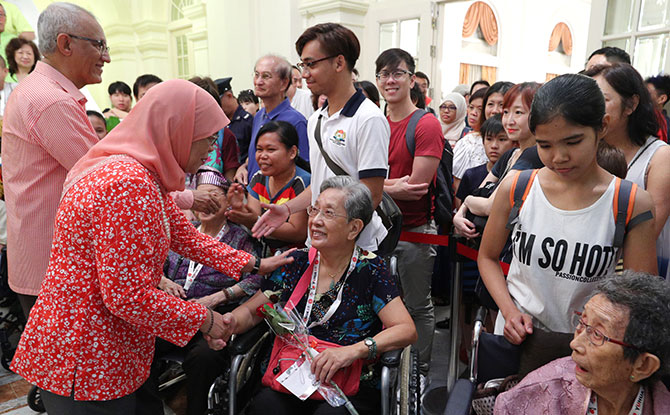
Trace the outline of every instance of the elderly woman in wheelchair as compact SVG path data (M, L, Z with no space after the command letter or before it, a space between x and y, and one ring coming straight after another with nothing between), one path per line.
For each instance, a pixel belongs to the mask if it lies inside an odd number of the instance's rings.
M238 281L219 271L192 261L174 252L169 252L164 268L164 274L158 287L171 295L201 304L222 314L232 310L244 299L254 294L260 286L261 276L253 274L246 274ZM160 371L160 359L183 360L182 368L186 374L187 394L187 415L197 415L205 413L207 406L207 393L212 382L226 367L230 359L226 350L218 351L209 348L203 336L197 335L183 349L160 339L157 341L156 352L157 360L153 371ZM220 204L219 210L213 214L197 212L196 216L200 223L198 230L237 249L258 255L261 251L260 243L251 237L241 226L227 221L226 214L228 203L226 195L230 184L220 172L207 168L201 168L195 176L197 189L209 192L215 196Z
M380 393L378 389L379 377L378 356L385 351L403 348L417 340L415 326L400 297L396 283L382 259L356 246L357 237L370 219L373 211L371 195L366 186L351 177L337 176L323 182L316 204L308 208L308 228L313 251L295 251L293 263L277 270L262 284L262 290L223 319L230 322L232 333L243 333L261 322L256 309L272 299L284 304L291 297L296 299L295 310L303 319L314 338L341 346L326 349L311 362L311 371L320 382L329 382L339 370L349 367L358 360L364 360L360 374L354 374L360 381L358 393L348 397L360 414L379 412ZM266 380L278 378L293 362L283 365L280 358L280 367L267 367L263 387L252 402L247 413L253 414L326 413L346 413L345 407L331 408L327 402L315 399L317 394L304 401L277 387L275 382ZM297 286L304 287L304 293L300 292ZM281 347L281 343L275 343L274 347Z
M495 405L495 414L609 414L661 415L670 413L670 392L661 379L669 375L670 343L670 287L666 281L654 276L626 271L624 275L608 277L600 283L595 294L586 304L583 311L575 313L574 321L576 329L571 344L572 356L556 360L531 373L513 389L498 396Z

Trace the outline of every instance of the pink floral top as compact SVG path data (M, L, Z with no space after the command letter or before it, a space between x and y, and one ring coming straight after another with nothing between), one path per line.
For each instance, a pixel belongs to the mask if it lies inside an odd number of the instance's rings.
M170 249L186 257L239 278L241 269L251 258L250 254L235 250L199 232L190 224L167 194L159 189L151 174L137 162L126 159L107 163L73 185L64 196L58 210L49 266L37 302L33 308L12 363L12 370L39 387L60 395L68 396L74 391L75 400L110 400L133 393L148 377L156 335L179 346L185 346L205 320L207 312L204 306L180 300L157 289L167 254Z

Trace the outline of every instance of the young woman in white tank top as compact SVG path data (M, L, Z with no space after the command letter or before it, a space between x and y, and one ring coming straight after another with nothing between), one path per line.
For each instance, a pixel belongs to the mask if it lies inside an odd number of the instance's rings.
M511 343L520 344L537 327L551 331L569 333L575 331L571 324L572 312L581 310L594 288L594 284L615 267L619 252L613 245L615 224L613 206L615 178L596 163L598 143L610 120L605 114L605 101L595 81L580 75L563 75L547 83L536 93L531 110L529 125L536 138L539 156L545 165L536 175L512 232L514 255L506 281L498 261L500 253L510 232L506 227L511 207L510 198L514 177L507 177L500 185L483 237L479 253L478 265L484 282L500 310L496 324L496 334L503 334ZM646 220L627 230L623 246L624 267L655 274L656 268L652 220ZM632 218L652 209L651 197L639 188L633 203Z
M627 179L637 184L651 195L655 209L655 224L654 229L659 275L670 281L670 268L667 263L670 256L670 222L668 218L670 214L670 147L656 138L658 128L652 102L641 76L633 67L627 64L617 64L606 67L600 66L590 70L586 73L595 79L603 92L607 103L606 113L613 119L604 138L608 143L624 152L628 166Z

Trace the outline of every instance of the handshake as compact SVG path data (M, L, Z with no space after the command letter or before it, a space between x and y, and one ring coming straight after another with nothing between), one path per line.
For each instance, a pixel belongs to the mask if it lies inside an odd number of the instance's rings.
M224 348L234 331L236 325L234 316L230 313L222 315L208 308L208 315L200 329L210 348L214 350L220 350Z

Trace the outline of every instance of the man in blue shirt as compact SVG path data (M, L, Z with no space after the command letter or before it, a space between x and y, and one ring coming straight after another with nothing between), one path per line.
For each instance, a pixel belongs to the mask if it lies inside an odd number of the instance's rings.
M235 177L236 181L246 184L259 168L255 158L257 133L264 124L271 120L279 120L288 122L296 128L299 138L299 156L308 161L309 157L309 148L306 127L306 118L291 106L290 102L286 96L286 92L291 82L291 73L292 67L286 59L275 55L267 55L260 58L256 63L254 70L254 92L256 96L262 99L264 106L254 117L248 154L247 162L238 169Z

